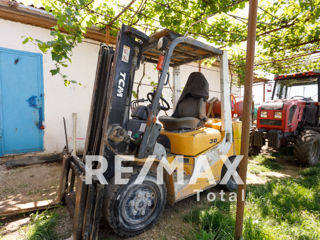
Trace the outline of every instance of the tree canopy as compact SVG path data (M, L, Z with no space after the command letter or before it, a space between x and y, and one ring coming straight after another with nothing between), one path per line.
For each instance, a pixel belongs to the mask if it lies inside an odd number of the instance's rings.
M42 52L51 51L52 60L56 63L56 68L51 70L52 75L59 74L64 78L66 85L70 84L68 77L62 74L62 68L67 66L71 61L72 50L78 43L82 42L87 29L94 26L99 28L103 31L109 26L111 36L116 34L122 23L135 27L151 34L164 28L183 34L187 34L196 38L200 37L220 48L229 50L230 59L234 70L238 75L241 83L244 77L245 51L245 45L247 34L247 9L248 1L244 0L134 0L130 1L112 0L64 0L52 1L40 0L48 13L53 14L57 20L57 25L51 30L52 40L47 42L43 42L30 36L23 42L34 41ZM265 73L278 74L297 72L320 68L318 56L320 52L320 0L260 0L259 5L257 23L257 45L255 65L255 69ZM61 29L69 33L64 34Z

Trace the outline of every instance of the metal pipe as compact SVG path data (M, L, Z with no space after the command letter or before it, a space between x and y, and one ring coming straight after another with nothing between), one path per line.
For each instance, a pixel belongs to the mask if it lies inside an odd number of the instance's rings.
M265 81L263 84L263 102L265 102L265 96L266 98L265 94L266 96L265 91Z
M173 68L173 100L173 110L175 110L178 100L179 99L181 95L180 72L180 67L178 66L174 67Z
M277 80L275 81L274 82L272 93L272 97L271 100L274 100L275 93L277 82Z
M75 164L79 169L81 172L85 173L85 166L83 162L81 161L79 157L75 156L71 156L71 159L70 157L71 162Z
M77 151L76 147L77 143L76 140L77 142L77 113L72 113L73 125L73 148L72 155L77 156Z
M239 240L242 236L243 230L243 222L244 214L245 198L244 193L245 195L247 172L248 155L249 145L249 132L251 125L252 98L253 71L254 69L255 44L256 38L256 28L257 14L258 0L250 0L249 3L248 31L246 57L245 80L244 94L243 113L242 131L241 142L241 153L244 157L239 166L239 175L244 183L238 187L237 202L236 220L235 231L235 240Z
M66 147L67 152L69 152L68 139L66 125L65 117L63 117L64 131L65 135Z
M319 75L317 81L318 79L318 102L320 102L320 77Z

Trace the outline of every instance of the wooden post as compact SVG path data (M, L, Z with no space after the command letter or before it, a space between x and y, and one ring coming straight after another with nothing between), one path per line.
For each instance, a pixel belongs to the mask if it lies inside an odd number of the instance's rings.
M237 204L236 218L235 235L235 240L239 240L242 238L244 213L245 199L246 182L247 174L248 154L249 146L249 132L251 125L252 98L253 71L254 69L255 44L256 36L256 26L257 14L258 0L250 0L249 3L248 31L246 57L245 80L244 96L243 111L242 132L241 141L241 155L243 155L243 159L239 166L239 175L245 184L238 185Z
M106 41L105 41L108 46L110 43L110 25L106 25L106 36L105 34L106 38Z
M200 59L198 62L198 71L201 72L201 67L202 61Z

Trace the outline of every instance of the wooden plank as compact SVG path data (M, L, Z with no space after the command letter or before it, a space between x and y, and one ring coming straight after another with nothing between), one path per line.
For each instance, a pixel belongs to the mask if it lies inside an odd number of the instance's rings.
M87 185L85 184L85 180L83 176L79 176L81 177L77 177L77 181L75 201L75 207L73 219L73 229L72 233L74 240L81 240L82 238L82 229L84 217L84 210L86 202L87 191L88 189Z
M105 42L108 46L110 43L110 25L107 25L106 28L106 30L105 39L106 37Z
M94 210L96 199L96 188L94 184L90 184L92 185L88 185L88 190L86 200L86 205L84 211L84 222L82 232L82 236L83 240L88 240L90 236L90 235L93 225L92 226Z
M24 213L31 212L39 210L41 210L53 207L59 204L57 201L53 200L46 200L42 201L38 201L20 204L16 204L9 207L5 210L1 212L0 213L0 217L6 216L10 216L19 214Z
M75 172L73 171L72 170L70 180L70 184L68 190L68 192L74 192L75 177Z
M72 155L77 156L77 113L72 113L73 127L73 140L72 142L73 144L72 149L73 147L72 151Z
M106 185L97 184L96 189L96 201L93 216L92 228L91 231L90 240L96 240L98 239L99 227L100 220L103 214L103 210L102 212L104 199L105 189Z
M64 199L67 187L68 182L68 178L70 167L70 156L65 154L63 157L62 171L61 172L59 188L58 193L57 202L61 202L65 200Z
M53 154L55 155L41 156L31 156L23 158L18 159L8 160L5 163L6 167L9 168L19 167L32 165L36 164L49 163L53 162L60 161L62 158L61 154Z

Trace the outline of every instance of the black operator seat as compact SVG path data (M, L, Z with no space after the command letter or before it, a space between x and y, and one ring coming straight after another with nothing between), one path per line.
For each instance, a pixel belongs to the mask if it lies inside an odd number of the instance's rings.
M175 111L171 117L165 116L160 116L159 120L163 125L164 129L169 131L188 130L193 130L199 127L203 126L204 122L207 120L206 115L206 102L209 96L209 86L208 82L203 74L199 72L192 72L189 77L182 93L178 101Z

